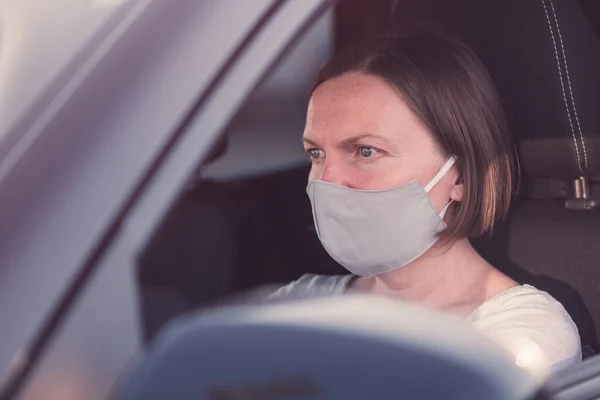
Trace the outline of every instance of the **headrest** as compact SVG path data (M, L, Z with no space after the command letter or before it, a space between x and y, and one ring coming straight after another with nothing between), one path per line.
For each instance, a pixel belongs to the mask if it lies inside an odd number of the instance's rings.
M488 68L498 87L506 109L512 131L518 145L522 173L526 176L569 180L581 176L588 176L600 173L600 52L600 42L577 1L569 0L456 0L450 1L428 0L399 1L394 16L394 24L398 25L416 19L429 21L457 35L472 48Z
M364 295L350 295L331 298L308 299L263 305L230 307L182 319L171 325L140 360L135 370L116 392L115 400L190 399L320 399L324 400L355 399L441 398L448 399L530 399L538 390L540 385L532 375L517 366L505 352L471 329L448 317L393 300Z

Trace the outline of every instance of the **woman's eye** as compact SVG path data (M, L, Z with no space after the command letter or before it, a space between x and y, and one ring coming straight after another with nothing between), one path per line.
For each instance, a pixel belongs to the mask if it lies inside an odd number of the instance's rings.
M306 150L310 157L310 158L314 159L318 159L321 158L321 152L320 150L315 148L311 148Z
M358 151L361 157L366 158L372 157L375 153L376 155L377 150L372 147L366 146L360 146L358 149Z

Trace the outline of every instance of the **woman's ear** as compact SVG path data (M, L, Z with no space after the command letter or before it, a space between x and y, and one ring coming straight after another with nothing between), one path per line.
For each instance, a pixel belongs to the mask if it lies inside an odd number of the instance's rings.
M463 200L464 192L464 185L463 180L459 173L458 168L453 168L454 174L453 179L454 183L451 184L450 193L450 199L457 202L461 202Z

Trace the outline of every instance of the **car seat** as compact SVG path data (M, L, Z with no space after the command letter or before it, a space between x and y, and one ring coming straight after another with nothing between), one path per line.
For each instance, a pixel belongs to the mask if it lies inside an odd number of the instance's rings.
M600 271L598 264L600 253L600 111L600 41L579 3L572 0L457 0L453 1L420 0L398 2L393 18L394 26L416 19L437 25L458 36L472 48L488 68L499 89L518 149L522 180L518 198L507 220L496 227L491 237L475 241L475 246L492 264L521 283L528 283L548 292L563 304L578 326L588 356L592 348L598 350L600 325Z

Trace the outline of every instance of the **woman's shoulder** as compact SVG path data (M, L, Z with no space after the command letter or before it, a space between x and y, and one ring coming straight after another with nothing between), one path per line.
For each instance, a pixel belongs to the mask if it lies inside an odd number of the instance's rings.
M570 316L561 304L549 294L530 285L519 285L501 292L484 303L473 312L467 319L477 330L481 331L506 348L515 355L517 363L526 368L546 367L555 370L581 361L581 345L578 330Z
M269 299L288 298L295 298L314 297L339 295L344 293L353 277L352 275L326 275L306 274L298 279L280 288L268 297Z

